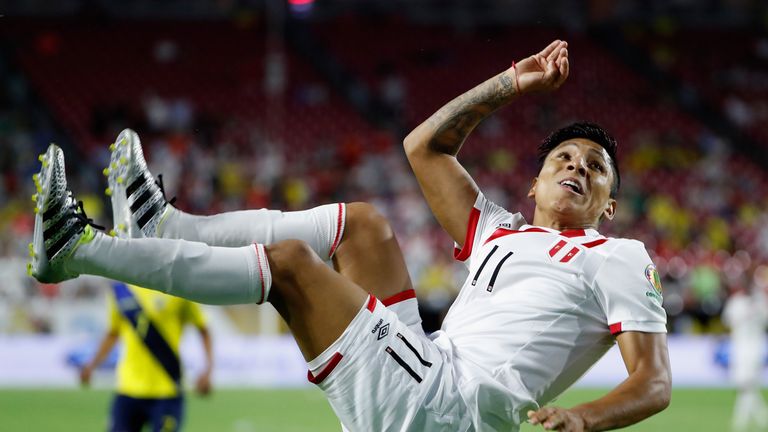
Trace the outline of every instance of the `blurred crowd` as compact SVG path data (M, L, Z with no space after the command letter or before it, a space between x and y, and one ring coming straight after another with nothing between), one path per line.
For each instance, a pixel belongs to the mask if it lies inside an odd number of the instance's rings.
M161 174L167 196L177 196L176 206L188 212L202 214L265 207L292 211L334 201L370 201L389 218L401 244L424 312L426 326L434 329L462 283L466 271L452 259L453 244L436 223L424 201L402 151L402 124L413 127L407 119L389 124L390 130L363 129L339 136L321 136L298 152L286 143L286 133L274 133L263 120L245 115L232 117L225 122L210 122L211 114L191 100L148 93L139 97L138 108L119 104L93 106L88 116L90 135L102 145L79 145L60 130L11 55L0 56L0 333L57 331L50 311L62 302L99 298L103 282L95 278L85 278L59 285L42 285L25 275L25 258L33 227L31 174L38 169L37 155L54 139L64 146L70 183L91 218L110 226L109 206L103 194L106 183L100 172L108 161L107 146L122 127L133 127L140 133L152 173ZM722 332L720 317L726 297L741 290L768 290L768 171L734 149L733 144L702 126L685 135L647 122L634 125L620 137L622 180L617 219L602 226L603 234L643 240L661 273L670 330L679 333ZM511 210L532 218L532 203L525 195L538 168L531 151L538 142L513 142L474 152L471 139L460 158L488 197ZM408 102L409 90L389 64L382 73L382 111L395 118ZM298 85L284 95L294 104L330 105L324 97L307 98L307 94L322 95L334 91L315 83ZM510 123L490 119L475 134L500 141L511 131ZM545 104L535 108L538 114L520 121L535 123L548 112ZM444 94L432 101L435 109L446 99ZM544 126L537 127L542 139L549 131ZM730 101L727 115L734 116Z

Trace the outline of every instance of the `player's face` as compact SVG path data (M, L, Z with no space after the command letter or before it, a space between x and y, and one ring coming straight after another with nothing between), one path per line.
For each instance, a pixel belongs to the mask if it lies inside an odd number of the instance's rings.
M599 145L587 139L575 138L563 142L549 153L544 162L543 166L528 195L535 199L537 216L545 224L563 227L596 227L602 216L612 220L615 210L615 201L609 196L615 173L613 171L607 151Z

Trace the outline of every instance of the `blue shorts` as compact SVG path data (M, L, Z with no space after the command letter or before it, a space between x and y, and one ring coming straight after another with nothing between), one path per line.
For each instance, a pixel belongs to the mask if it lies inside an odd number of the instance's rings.
M111 410L111 418L108 430L112 432L140 432L145 424L150 424L152 432L175 432L180 430L183 417L184 400L181 396L173 398L161 399L134 398L118 394L114 398Z

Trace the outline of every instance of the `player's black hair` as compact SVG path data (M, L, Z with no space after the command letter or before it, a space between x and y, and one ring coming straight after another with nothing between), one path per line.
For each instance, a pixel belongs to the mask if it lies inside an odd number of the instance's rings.
M576 138L580 138L587 139L601 146L607 151L614 174L614 179L611 186L610 197L615 198L620 186L621 181L617 158L617 142L609 133L597 124L588 122L577 122L552 132L547 138L545 138L538 147L538 153L539 171L542 167L546 158L552 150L565 141Z

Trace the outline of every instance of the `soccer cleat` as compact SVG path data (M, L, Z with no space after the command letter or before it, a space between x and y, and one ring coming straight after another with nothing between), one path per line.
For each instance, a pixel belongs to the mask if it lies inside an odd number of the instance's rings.
M165 197L161 182L156 182L149 171L144 157L139 137L132 129L125 129L118 136L115 142L109 146L111 152L110 165L103 170L108 179L109 186L106 191L111 200L115 230L117 236L130 238L149 237L155 237L157 228L169 203Z
M66 269L67 262L77 247L92 240L97 233L90 227L100 228L83 213L82 202L76 201L67 187L63 152L57 145L51 144L46 152L39 158L42 164L41 172L33 176L38 193L33 197L35 201L35 221L33 241L29 246L30 261L27 266L27 273L43 283L54 283L77 277L77 274Z

